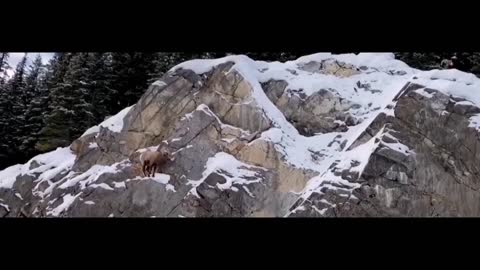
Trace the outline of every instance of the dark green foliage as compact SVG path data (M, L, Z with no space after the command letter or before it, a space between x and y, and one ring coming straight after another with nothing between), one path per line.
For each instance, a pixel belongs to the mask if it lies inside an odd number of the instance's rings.
M112 109L112 104L116 104L117 92L113 87L114 74L112 64L112 55L109 53L90 53L89 56L88 66L89 70L86 80L89 84L90 91L92 98L92 104L94 108L93 114L94 122L99 123L103 121L106 116L117 113L117 112Z
M28 97L29 103L26 107L24 115L24 124L22 128L22 132L21 143L19 149L21 151L27 156L33 156L36 152L34 146L38 139L38 133L43 126L43 118L44 114L47 110L48 89L46 88L45 81L45 68L43 64L40 55L38 55L30 66L25 80L26 84L25 91Z
M55 53L49 64L45 80L45 83L49 93L46 101L48 105L47 110L44 114L44 126L39 133L39 137L37 142L35 145L35 149L40 152L44 152L52 150L60 146L65 146L69 144L70 133L70 129L64 129L65 126L69 121L63 117L70 112L71 115L72 110L65 109L66 101L72 101L73 96L72 93L65 93L64 88L64 78L68 70L70 59L73 55L70 53Z
M302 54L287 52L275 52L271 53L267 52L250 52L245 54L246 55L251 58L255 60L270 61L275 61L284 62L294 60L303 55L300 55Z
M51 91L50 100L50 113L46 115L45 126L41 133L42 135L41 140L37 145L40 151L51 150L57 147L61 147L69 145L71 141L82 134L86 127L96 124L94 110L93 100L95 97L92 93L93 83L89 78L93 64L93 55L88 53L74 53L69 59L67 68L62 81L57 83L56 87Z
M144 92L148 86L148 83L151 76L155 69L155 60L157 57L157 53L142 53L137 52L133 53L111 53L111 67L113 72L111 84L111 89L117 94L116 99L112 104L112 112L117 112L124 108L133 104L137 101Z
M22 129L24 124L24 114L26 106L28 102L28 96L25 91L26 86L25 82L26 54L16 67L14 75L8 82L3 84L0 94L0 123L1 131L0 150L3 158L13 161L21 160L23 158L23 154L17 152L23 135Z
M0 164L4 163L8 158L8 154L6 150L8 146L7 140L7 136L9 120L8 115L7 116L8 111L11 107L11 103L6 85L7 75L7 70L10 68L8 64L9 53L0 53Z
M10 67L8 63L9 53L0 53L0 91L3 84L4 85L6 81L7 73L7 71Z
M399 52L395 54L397 59L403 61L412 67L423 70L439 69L444 68L440 65L443 60L450 60L454 63L452 68L467 72L472 73L480 77L480 52L465 52L461 53L457 52L427 52L419 53L403 52Z
M158 79L165 73L169 70L176 65L188 60L195 59L207 59L218 58L222 57L226 55L225 53L215 53L211 52L201 53L177 52L160 52L155 54L153 60L154 65L152 69L149 74L149 78L148 82L150 83Z
M9 106L9 110L5 116L9 118L8 131L8 137L11 137L8 141L10 146L15 146L16 149L19 145L22 134L22 127L24 123L24 113L27 106L29 102L29 96L26 92L26 87L25 76L27 56L26 54L19 63L18 63L13 76L6 86L9 97L10 102Z

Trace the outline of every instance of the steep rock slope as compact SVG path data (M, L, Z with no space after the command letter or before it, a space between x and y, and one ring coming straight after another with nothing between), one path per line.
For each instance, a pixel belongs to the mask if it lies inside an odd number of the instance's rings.
M0 216L93 216L108 217L131 216L206 217L227 216L293 216L478 216L480 212L478 187L477 152L480 95L478 89L480 82L475 76L454 70L418 71L394 59L392 54L314 54L287 63L254 61L244 56L231 56L214 60L194 60L180 64L150 86L140 100L99 125L89 129L68 147L38 156L23 165L15 165L0 172ZM140 154L147 149L155 150L160 147L169 150L176 157L152 178L143 177L140 171Z

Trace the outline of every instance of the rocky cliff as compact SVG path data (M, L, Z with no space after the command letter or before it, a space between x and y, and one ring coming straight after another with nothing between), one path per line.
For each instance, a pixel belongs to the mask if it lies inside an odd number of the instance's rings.
M409 67L389 54L314 54L286 63L255 61L244 56L234 56L213 60L193 60L178 65L149 87L138 102L88 130L68 147L37 156L25 164L12 166L0 172L0 217L308 217L375 216L480 216L478 129L480 125L480 81L475 76L455 70L420 71ZM164 166L154 177L144 177L141 172L140 156L143 151L160 149L171 151L175 158Z

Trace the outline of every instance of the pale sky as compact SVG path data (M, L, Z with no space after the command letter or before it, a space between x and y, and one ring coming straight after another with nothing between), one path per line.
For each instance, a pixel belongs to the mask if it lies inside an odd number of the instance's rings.
M10 53L9 58L9 63L11 67L11 70L9 70L8 75L11 76L17 65L24 55L24 53ZM53 55L53 53L45 53L29 52L28 55L27 62L27 66L29 65L36 56L38 54L42 55L42 60L44 64L48 63L48 62Z

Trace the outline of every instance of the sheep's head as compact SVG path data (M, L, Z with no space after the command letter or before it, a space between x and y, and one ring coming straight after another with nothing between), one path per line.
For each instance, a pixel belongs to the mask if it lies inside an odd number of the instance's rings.
M173 161L174 159L173 155L168 151L163 150L162 152L161 150L161 153L162 157L166 160Z

